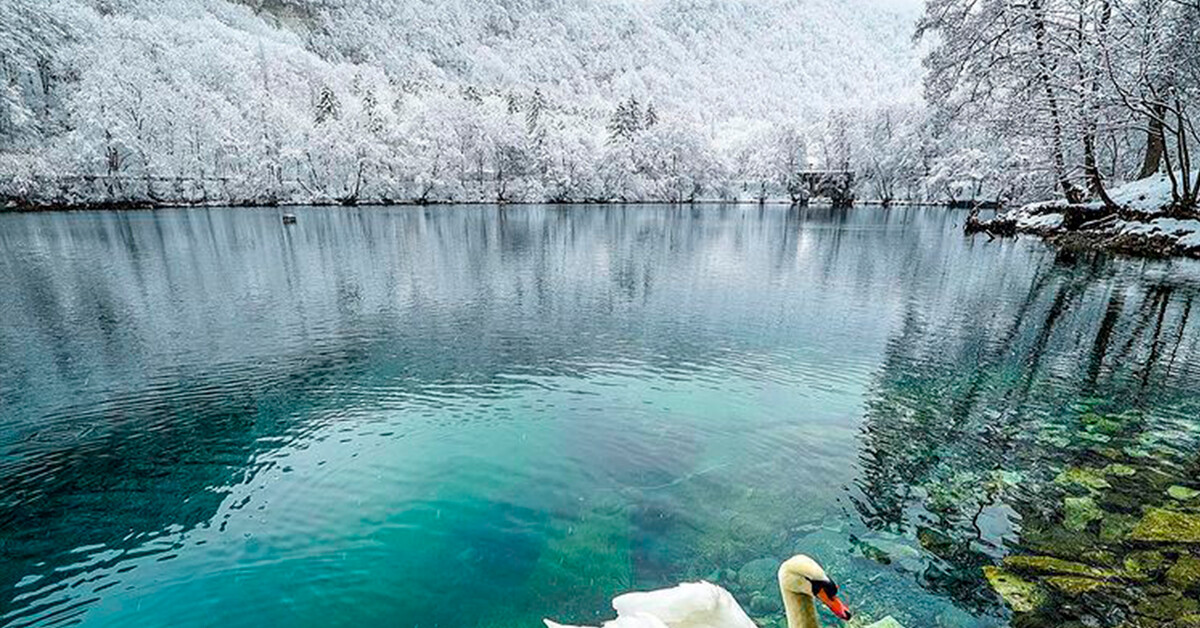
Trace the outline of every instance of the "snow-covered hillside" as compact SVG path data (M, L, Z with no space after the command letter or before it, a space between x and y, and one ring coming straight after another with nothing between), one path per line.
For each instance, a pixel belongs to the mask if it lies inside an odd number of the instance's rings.
M812 161L845 159L845 128L831 128L827 111L911 104L918 99L921 72L910 34L919 11L915 4L838 0L232 0L1 0L0 63L8 87L0 93L0 187L39 202L174 200L189 201L663 199L738 195L748 180L776 190L786 186L786 173Z

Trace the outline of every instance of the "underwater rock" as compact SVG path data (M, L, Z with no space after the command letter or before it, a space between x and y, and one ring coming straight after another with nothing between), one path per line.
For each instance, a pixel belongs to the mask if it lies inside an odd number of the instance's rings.
M994 566L985 566L983 570L986 578L993 589L1014 612L1031 612L1040 607L1046 600L1045 591L1036 583L1024 579L1000 567Z
M1081 558L1087 563L1094 565L1112 566L1116 567L1120 565L1117 556L1111 552L1106 550L1097 549L1091 550L1084 553Z
M746 591L766 593L777 588L777 574L780 561L772 558L760 558L751 561L742 566L738 573L738 582Z
M1190 543L1200 543L1200 515L1176 512L1160 508L1152 508L1143 517L1130 534L1129 539L1140 541Z
M1108 513L1101 522L1099 536L1102 541L1110 543L1118 542L1126 538L1139 522L1136 516L1114 513Z
M1200 496L1200 491L1179 485L1173 485L1167 489L1167 494L1172 498L1181 501L1188 501Z
M750 600L749 605L749 609L752 614L759 615L765 615L777 613L782 610L782 600L777 596L761 594L755 594Z
M1061 485L1069 485L1074 484L1082 486L1092 490L1097 490L1111 487L1110 483L1102 477L1102 472L1097 470L1079 467L1068 467L1058 474L1054 482Z
M852 626L855 628L904 628L904 626L897 620L890 615L880 620L870 624L857 624L853 622L847 626Z
M1169 584L1178 589L1183 590L1191 589L1200 585L1200 559L1194 556L1186 555L1179 558L1177 562L1167 571L1166 577Z
M1175 620L1166 626L1168 628L1200 628L1200 614L1188 614Z
M1069 497L1064 500L1064 526L1069 530L1078 532L1086 529L1091 522L1103 518L1103 513L1091 497Z
M1200 603L1193 599L1188 598L1176 593L1172 594L1145 598L1135 608L1135 612L1146 617L1166 621L1195 613L1200 609Z
M1115 586L1111 582L1078 576L1052 576L1045 579L1050 586L1067 595L1074 597L1101 588Z
M1005 558L1003 562L1005 568L1015 571L1068 576L1077 576L1095 579L1111 579L1119 576L1116 572L1109 570L1047 556L1012 555Z
M939 556L943 556L950 553L954 550L954 543L953 539L944 533L935 529L928 527L919 527L917 533L918 541L923 548L933 554Z
M1124 559L1124 567L1127 576L1136 579L1149 579L1157 575L1162 569L1165 564L1165 559L1161 552L1151 550L1130 552Z
M1136 469L1128 465L1117 463L1113 463L1104 468L1104 473L1107 475L1112 475L1120 477L1129 477L1136 474Z

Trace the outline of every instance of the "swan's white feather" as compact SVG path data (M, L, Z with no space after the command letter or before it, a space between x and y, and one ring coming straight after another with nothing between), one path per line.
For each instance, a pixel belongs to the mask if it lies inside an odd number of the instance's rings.
M672 588L646 592L638 592L621 595L613 600L613 606L619 615L616 620L605 623L603 628L757 628L728 591L716 585L702 581L693 583L684 583ZM561 626L546 619L548 628L572 628Z
M603 624L603 628L671 628L654 616L643 614L634 614L636 615L623 616ZM568 626L556 623L548 619L544 620L547 628L586 628L577 626Z

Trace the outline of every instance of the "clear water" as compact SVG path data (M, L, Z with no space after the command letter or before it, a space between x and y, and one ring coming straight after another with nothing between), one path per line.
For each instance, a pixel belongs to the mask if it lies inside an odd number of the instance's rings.
M274 209L0 215L0 626L290 626L537 627L543 616L593 624L608 616L614 593L706 577L730 586L747 606L757 597L747 573L795 552L811 553L840 583L846 601L865 618L893 615L909 626L1000 626L1013 619L979 571L1010 552L1044 552L1072 488L1053 481L1062 469L1121 460L1160 479L1114 494L1126 516L1157 500L1163 485L1194 482L1200 410L1200 334L1190 310L1200 290L1200 264L1059 253L1038 242L964 239L960 213L930 208L593 207L299 209L297 226L283 227ZM1095 414L1124 417L1116 428L1094 431ZM778 625L779 615L759 599L755 613ZM1099 541L1098 522L1073 536Z

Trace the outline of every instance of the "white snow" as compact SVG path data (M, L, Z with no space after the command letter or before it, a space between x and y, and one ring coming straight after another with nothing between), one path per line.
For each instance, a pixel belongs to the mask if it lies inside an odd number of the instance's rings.
M1172 200L1171 182L1166 173L1159 173L1148 178L1127 183L1110 190L1109 195L1117 205L1143 212L1153 214L1160 213L1169 206ZM1192 180L1195 180L1195 173L1192 173ZM1176 177L1180 177L1182 173L1176 173Z
M1020 217L1017 221L1018 227L1024 229L1037 230L1052 229L1061 226L1064 219L1063 215L1059 213L1048 213L1044 214L1030 216L1028 215Z

